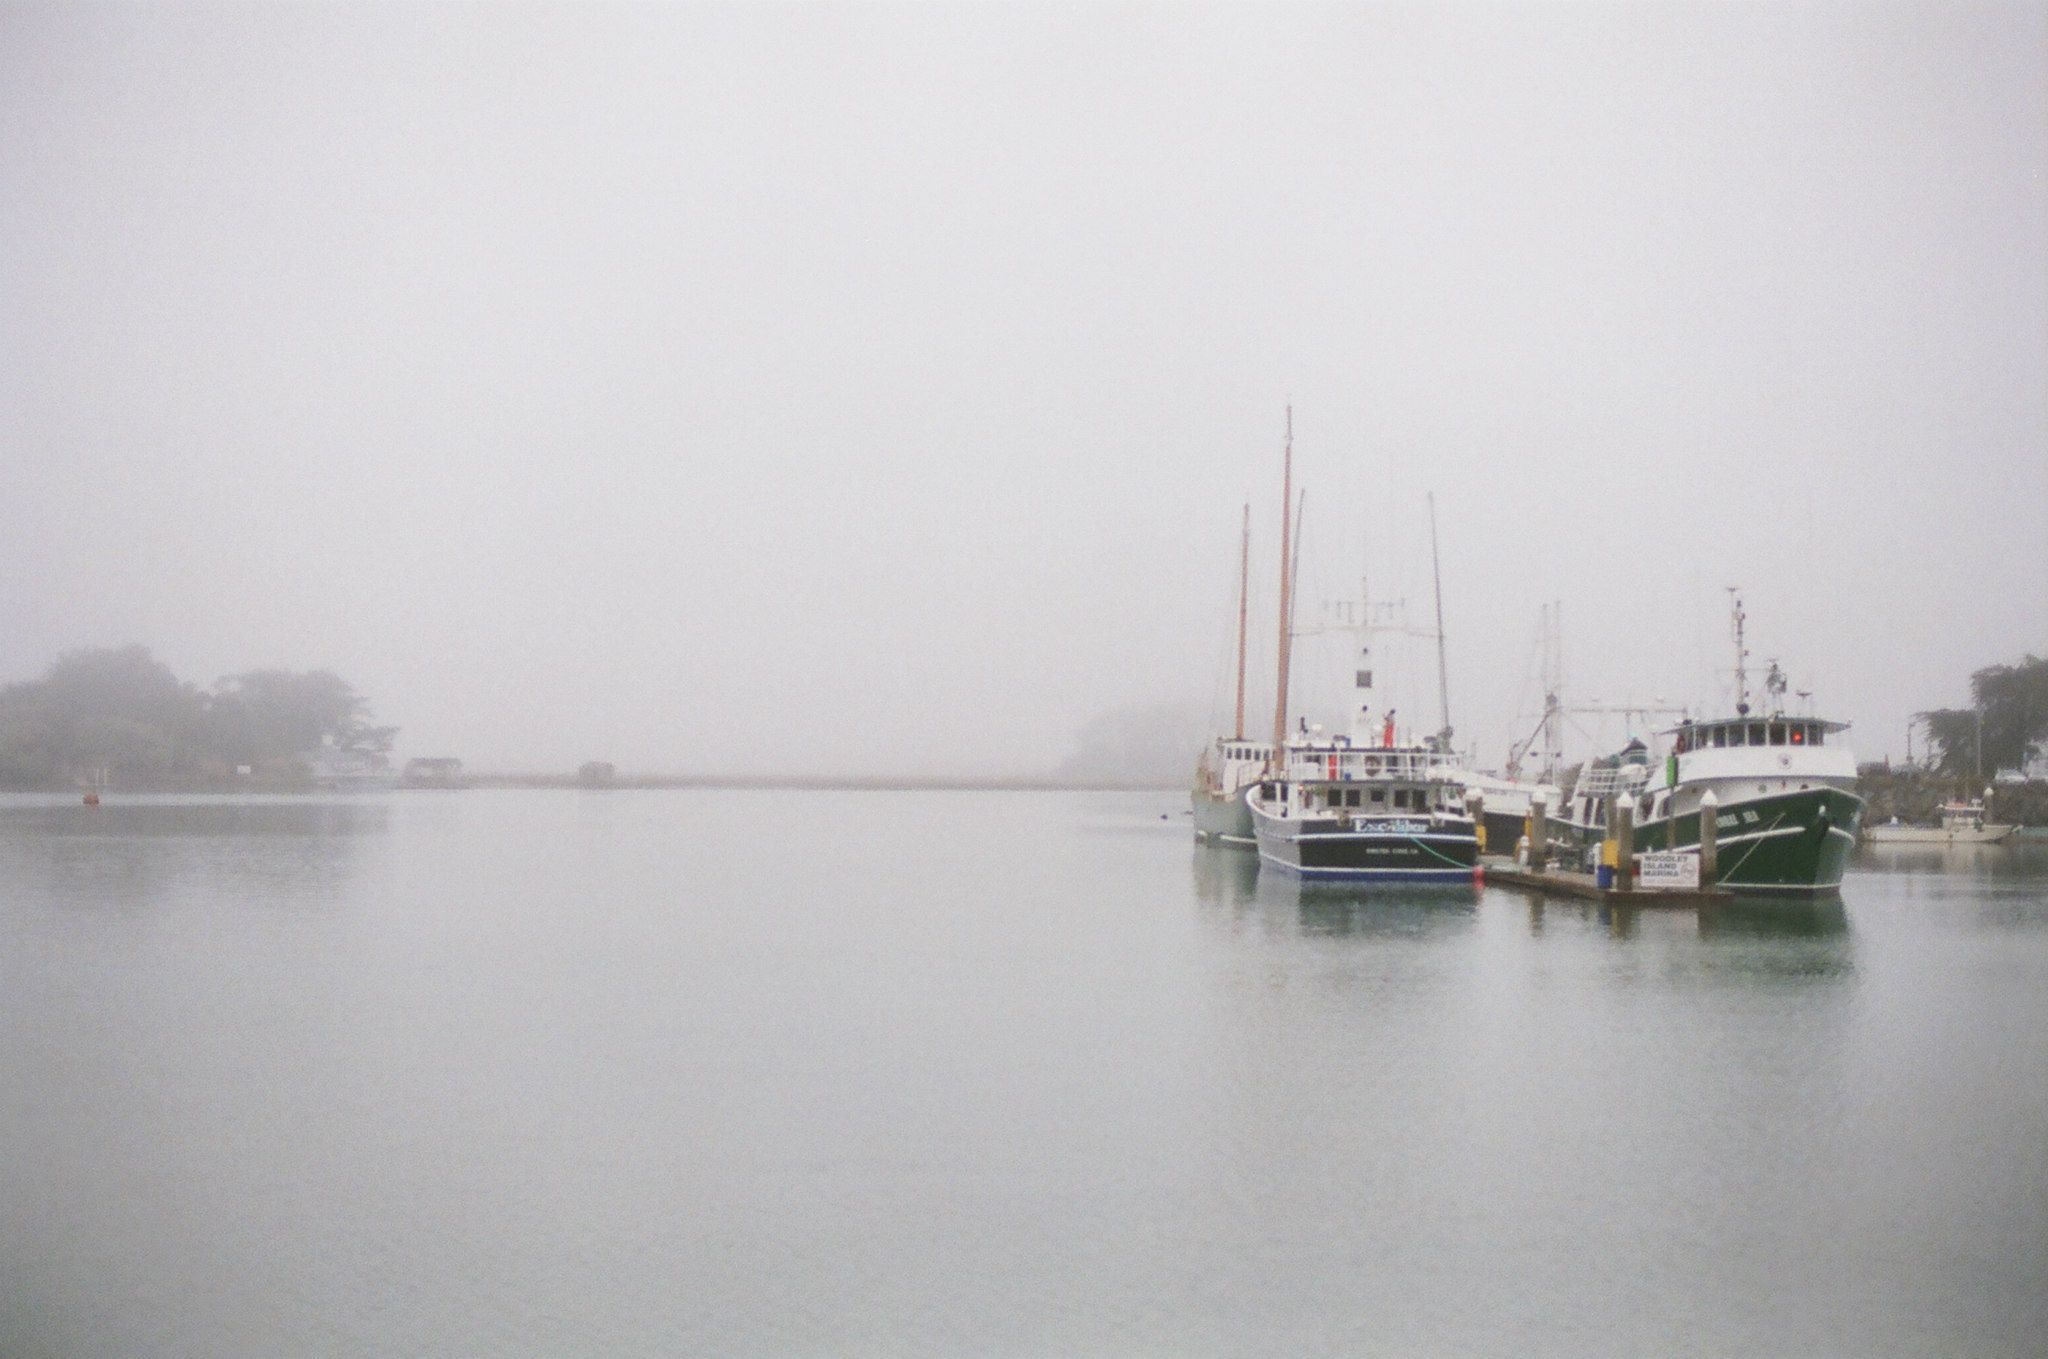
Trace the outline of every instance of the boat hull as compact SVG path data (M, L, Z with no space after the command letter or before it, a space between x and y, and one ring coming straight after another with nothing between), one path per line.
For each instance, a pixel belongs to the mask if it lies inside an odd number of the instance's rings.
M1196 839L1203 843L1243 849L1255 848L1256 841L1245 788L1228 794L1198 787L1192 794L1192 816Z
M1514 853L1517 845L1526 832L1527 814L1493 810L1489 808L1483 811L1482 818L1485 836L1484 847L1487 852L1506 855Z
M1403 825L1389 822L1383 828L1325 818L1279 818L1255 812L1253 817L1261 863L1307 879L1471 884L1477 863L1477 841L1469 824L1421 821Z
M1716 885L1732 891L1777 894L1820 893L1838 891L1864 807L1861 797L1841 789L1825 787L1762 796L1721 805L1717 814ZM1637 852L1698 849L1700 815L1689 813L1645 822L1633 834Z
M1936 825L1875 825L1864 832L1864 839L1873 845L1995 845L2012 837L2019 827L2015 825L1989 825L1963 831L1946 831Z

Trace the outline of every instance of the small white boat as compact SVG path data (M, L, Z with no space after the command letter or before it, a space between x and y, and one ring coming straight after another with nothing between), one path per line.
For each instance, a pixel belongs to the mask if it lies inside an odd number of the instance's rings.
M1989 823L1985 818L1985 802L1956 800L1945 804L1939 810L1939 824L1932 826L1901 825L1895 818L1887 824L1867 827L1864 839L1875 844L1991 844L2005 841L2016 833L2016 825Z

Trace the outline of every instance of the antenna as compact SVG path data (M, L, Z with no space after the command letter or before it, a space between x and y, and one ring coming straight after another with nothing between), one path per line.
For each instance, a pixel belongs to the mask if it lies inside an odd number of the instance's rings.
M1441 749L1449 750L1453 730L1448 711L1447 672L1437 528L1433 490L1427 494L1431 533L1433 574L1435 581L1435 598L1436 630L1439 658L1439 683L1440 709L1442 726L1439 735Z

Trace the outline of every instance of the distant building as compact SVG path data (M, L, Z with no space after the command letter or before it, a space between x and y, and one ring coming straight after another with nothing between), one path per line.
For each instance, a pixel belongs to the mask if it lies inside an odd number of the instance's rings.
M309 782L316 788L335 791L375 791L388 789L396 783L397 777L391 769L388 758L383 753L340 748L328 741L318 748L295 757Z
M604 761L589 761L580 766L577 772L577 782L580 786L590 788L602 788L612 786L616 778L616 769L612 763Z
M2018 768L1998 771L1995 782L2007 785L2036 782L2048 782L2048 750L2035 754Z
M401 775L401 786L409 788L461 788L467 786L463 776L463 761L452 757L421 757L408 760Z

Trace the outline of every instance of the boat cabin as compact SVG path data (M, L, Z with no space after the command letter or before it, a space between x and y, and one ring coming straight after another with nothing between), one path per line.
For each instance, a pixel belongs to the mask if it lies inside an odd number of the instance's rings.
M1325 746L1288 746L1282 778L1262 780L1258 796L1263 803L1279 807L1279 815L1287 815L1290 807L1303 814L1325 811L1366 815L1425 815L1434 810L1455 811L1461 808L1461 789L1443 774L1443 755L1425 747L1357 747L1341 740Z
M1754 746L1823 746L1828 733L1846 729L1846 723L1780 715L1768 717L1748 717L1684 723L1668 732L1674 741L1674 750L1680 754L1703 749Z
M1961 831L1982 831L1985 823L1985 806L1983 802L1953 801L1940 806L1940 823L1943 830L1952 832Z

